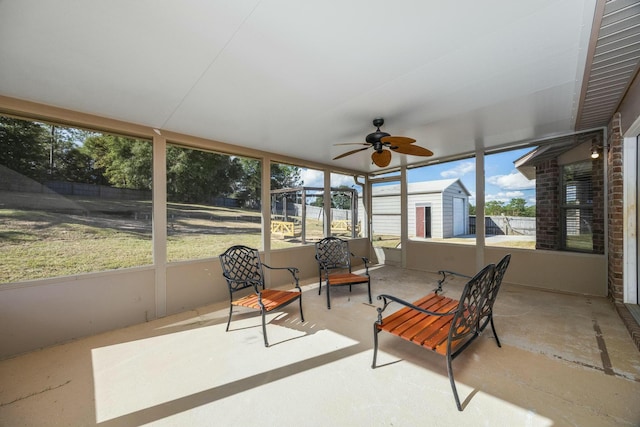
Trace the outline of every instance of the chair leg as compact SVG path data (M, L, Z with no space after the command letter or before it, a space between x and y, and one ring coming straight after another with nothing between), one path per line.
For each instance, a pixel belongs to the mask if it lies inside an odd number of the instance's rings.
M462 411L462 409L458 395L455 383L451 364L452 360L450 355L447 355L447 369L450 382L454 396L456 404L457 407L459 411Z
M374 330L374 343L372 367L372 370L376 368L377 355L378 347L378 335L379 331L377 327L375 322L373 326Z
M300 313L301 321L304 322L304 318L302 306L302 300L300 295L299 299Z
M233 305L230 305L229 315L227 324L226 329L227 333L228 332L230 324L233 309Z
M370 284L370 280L369 278L368 285L368 290L369 304L372 304L371 287Z
M331 309L330 302L330 286L328 278L326 284L327 301L327 305L328 309Z
M319 271L319 286L318 295L321 295L322 279L322 274L320 270Z
M261 311L262 317L262 322L263 332L265 347L269 347L268 340L267 340L266 321L266 315L265 310L263 310Z

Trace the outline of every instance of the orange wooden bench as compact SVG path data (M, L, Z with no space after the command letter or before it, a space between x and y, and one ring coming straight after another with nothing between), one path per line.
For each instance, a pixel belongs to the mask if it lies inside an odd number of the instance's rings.
M497 297L503 278L510 263L511 254L506 254L496 265L493 279L490 287L487 301L484 305L480 318L480 333L484 330L488 324L491 324L492 330L498 346L501 347L500 341L495 328L493 318L493 306ZM443 276L438 282L438 286L435 292L437 293L441 291L448 277L455 276L471 279L471 277L460 273L446 270L441 270L437 272Z
M485 304L489 304L489 295L494 275L494 265L490 264L466 283L459 301L434 292L412 303L387 294L377 296L385 304L378 308L378 319L374 324L374 348L372 368L376 368L379 332L385 331L446 357L448 375L458 410L462 410L455 383L451 363L457 356L475 340L481 331L480 322ZM391 303L400 303L403 308L383 318L383 313Z

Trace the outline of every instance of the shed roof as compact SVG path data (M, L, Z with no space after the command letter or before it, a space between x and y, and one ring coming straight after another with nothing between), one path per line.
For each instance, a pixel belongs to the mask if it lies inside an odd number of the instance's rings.
M436 180L408 183L408 194L425 194L442 193L448 188L456 184L460 186L466 196L470 196L470 193L459 179L444 179L442 180ZM400 194L400 184L393 184L389 185L373 187L372 193L374 196L393 195Z

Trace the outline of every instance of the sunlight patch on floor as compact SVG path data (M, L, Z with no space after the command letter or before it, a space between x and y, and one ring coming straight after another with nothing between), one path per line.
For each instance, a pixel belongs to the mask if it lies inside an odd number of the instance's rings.
M241 382L253 376L257 382L270 380L261 376L268 372L358 344L351 339L327 330L319 330L311 334L277 325L269 324L267 330L271 346L264 348L261 324L258 316L232 321L230 332L224 333L226 323L198 328L100 348L92 349L92 359L97 423L183 398L205 391ZM273 313L270 317L278 317L279 313ZM277 345L285 340L287 345ZM247 387L246 380L241 387Z

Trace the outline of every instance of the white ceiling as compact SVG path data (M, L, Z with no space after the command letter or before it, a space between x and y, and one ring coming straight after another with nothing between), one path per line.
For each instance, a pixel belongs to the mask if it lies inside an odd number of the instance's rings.
M385 117L384 132L417 139L416 144L433 150L436 159L512 143L566 134L574 131L596 0L465 0L459 1L391 0L173 0L0 0L0 94L295 157L366 172L380 170L369 160L371 149L333 162L332 158L355 147L333 146L337 143L364 142L365 135L375 130L371 122L374 117ZM424 159L394 153L391 167Z

